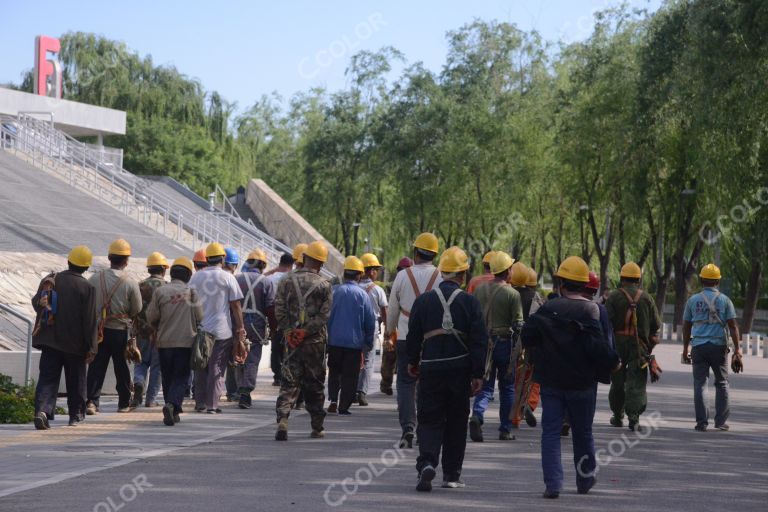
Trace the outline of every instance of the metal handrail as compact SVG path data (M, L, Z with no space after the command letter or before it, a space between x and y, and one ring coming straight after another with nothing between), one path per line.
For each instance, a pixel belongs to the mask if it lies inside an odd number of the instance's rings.
M32 362L31 358L32 344L32 335L34 328L34 320L19 312L9 305L0 303L0 309L13 316L27 323L28 329L25 368L25 375L24 380L25 386L31 385L31 368Z

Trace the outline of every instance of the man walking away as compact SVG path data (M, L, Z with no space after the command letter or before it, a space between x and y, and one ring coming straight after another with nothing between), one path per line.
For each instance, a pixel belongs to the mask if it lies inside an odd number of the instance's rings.
M383 289L375 282L379 272L381 265L376 255L369 253L361 255L361 260L365 268L365 272L363 277L360 281L360 285L366 292L369 296L375 317L374 346L378 338L381 322L386 323L386 315L388 303L386 295ZM361 369L357 389L357 403L361 406L368 406L367 396L370 382L373 375L374 360L375 351L372 349L363 353L364 359L364 367Z
M704 266L699 276L703 290L689 299L685 307L683 330L684 341L683 360L684 364L693 364L694 398L696 421L695 430L703 432L707 430L710 413L705 401L704 392L711 368L714 375L716 392L715 409L715 429L726 431L730 428L726 422L729 416L728 378L727 357L728 350L727 336L729 331L733 342L734 350L731 363L732 370L737 373L743 370L742 357L739 345L740 335L735 321L736 315L734 305L728 297L720 292L718 288L721 277L720 269L711 263ZM689 355L688 350L689 346L693 347Z
M207 261L205 254L205 249L200 249L195 252L194 256L193 261L195 272L199 271L208 266Z
M125 356L125 351L130 337L134 318L142 310L142 299L138 283L125 273L131 253L130 244L121 238L111 243L108 250L108 258L110 262L110 268L94 273L88 281L95 287L95 301L99 324L97 335L99 341L98 352L88 368L87 375L88 402L86 406L86 414L91 415L98 413L101 392L110 359L112 360L116 381L116 389L118 393L118 413L126 413L130 411L131 387L131 375Z
M247 337L251 342L251 346L244 364L236 368L236 374L239 397L238 406L242 409L249 409L252 405L251 393L255 388L263 347L269 343L269 332L273 335L277 329L274 308L276 285L262 274L267 264L267 258L264 250L256 249L249 254L241 273L237 277L237 281L244 296L243 303L243 316Z
M168 266L167 259L160 252L154 252L147 258L147 269L150 277L139 283L142 299L142 310L138 317L138 329L137 344L142 356L142 361L134 366L134 375L133 396L130 407L137 408L141 404L146 382L146 407L157 406L156 398L161 384L161 369L157 347L154 341L155 331L146 319L146 310L152 298L155 289L166 283L164 279Z
M380 375L381 373L380 390L383 394L390 396L393 395L392 385L396 371L397 360L396 343L398 336L397 328L391 332L387 333L387 326L388 322L385 318L383 322L385 331L382 342ZM409 257L404 257L399 260L396 270L395 277L402 271L413 266L413 262ZM391 295L392 284L388 284L388 295Z
M283 360L281 387L276 403L277 428L275 439L279 441L287 440L289 416L301 390L304 395L307 411L310 415L312 432L311 438L324 438L324 416L325 351L328 337L327 325L332 303L332 295L330 283L318 273L328 257L328 249L321 240L310 243L303 254L303 264L301 268L287 275L278 286L275 307L275 315L289 350Z
M494 278L490 268L490 262L496 251L489 251L482 257L483 274L473 277L469 282L467 289L467 293L474 294L477 289L482 285L486 283L491 282Z
M619 367L619 356L605 341L601 327L598 307L581 294L589 280L587 264L578 256L570 256L561 263L556 274L560 282L559 296L550 300L528 319L523 328L522 341L525 348L531 352L534 369L534 379L541 384L542 416L542 438L541 453L545 487L544 498L558 498L563 485L563 472L561 458L561 429L566 413L570 421L577 478L577 492L585 495L596 483L594 475L596 464L592 426L595 408L596 381L595 376Z
M197 331L197 327L203 320L203 309L194 292L189 288L188 283L194 271L192 262L186 256L174 260L170 270L171 282L156 289L146 312L146 319L154 328L156 332L155 338L161 366L163 395L165 403L162 411L164 425L172 426L180 421L184 396L191 371L190 364L191 350Z
M281 332L277 329L272 331L270 341L271 345L270 362L270 366L273 373L273 386L280 386L281 370L282 363L285 347ZM278 267L263 274L268 277L273 284L276 291L280 281L292 270L295 259L290 253L284 253L281 257Z
M483 388L475 397L472 416L469 421L470 437L475 442L483 442L482 427L485 413L494 390L497 377L500 393L499 415L500 419L499 440L512 440L510 415L515 397L515 364L519 351L518 340L523 321L523 313L520 295L508 282L514 260L504 251L495 251L491 258L490 269L493 280L477 289L475 295L480 303L483 316L490 338Z
M523 417L528 426L533 428L538 424L534 412L539 405L540 397L540 385L533 381L533 367L525 350L521 350L516 362L515 383L514 387L515 395L511 425L513 429L518 429ZM510 273L510 282L514 288L520 295L522 303L522 311L524 321L539 308L543 301L536 289L537 285L537 273L519 261L513 264Z
M621 268L619 288L610 294L605 305L609 318L614 329L616 349L622 361L622 368L612 376L609 394L609 402L613 415L609 423L615 427L622 427L625 410L629 421L629 430L641 429L639 422L640 415L645 411L647 404L646 386L649 366L655 363L651 354L654 347L658 342L657 334L661 324L660 316L653 299L641 287L641 269L635 262L628 262Z
M86 409L86 364L93 360L98 350L94 332L96 326L95 291L93 286L81 276L92 265L92 253L87 246L75 246L68 255L68 270L45 276L31 302L37 315L33 338L33 347L41 351L39 366L39 375L35 393L35 411L34 424L39 431L50 428L49 421L54 419L62 367L65 374L69 420L69 426L75 426L84 420Z
M355 397L364 352L372 351L375 328L375 316L368 294L358 285L364 270L364 263L355 256L347 256L344 265L344 282L334 288L331 310L328 325L328 392L331 403L328 410L330 413L338 411L339 415L351 415L349 409ZM339 391L341 396L339 401Z
M408 332L411 309L417 297L431 290L441 282L440 273L432 262L438 253L438 239L433 233L422 233L415 240L413 245L414 265L396 275L390 295L385 340L392 333L397 333L396 351L397 355L397 399L399 419L402 431L400 447L412 447L416 422L416 378L409 373L407 367L409 360L405 342Z
M227 400L229 402L237 401L239 399L238 386L236 376L238 366L233 359L234 353L232 352L226 368L224 381ZM234 276L239 264L239 253L233 248L226 247L225 250L225 255L223 269ZM234 351L234 339L233 341L233 351Z
M202 329L214 335L215 341L206 369L195 372L195 390L196 412L206 411L210 414L222 413L218 403L223 390L223 381L231 354L234 336L241 340L245 335L242 320L241 300L243 296L237 281L233 275L223 269L226 252L221 244L215 242L206 246L206 256L208 267L195 273L189 281L189 287L194 289L203 307Z
M487 351L487 335L480 304L477 299L459 288L465 283L468 259L464 251L455 246L446 250L441 257L439 269L443 279L437 288L418 297L412 306L407 337L407 371L412 378L419 378L418 407L418 427L419 455L417 459L418 491L430 491L442 451L443 488L461 488L465 486L461 476L466 445L467 429L471 397L481 389Z

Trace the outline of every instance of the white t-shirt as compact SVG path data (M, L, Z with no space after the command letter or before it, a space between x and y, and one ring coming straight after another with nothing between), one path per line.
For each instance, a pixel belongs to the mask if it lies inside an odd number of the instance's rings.
M381 315L381 308L385 308L388 307L388 303L385 291L378 285L377 285L370 279L360 280L359 286L363 288L367 293L370 299L376 318L376 328L375 335L378 335L379 331L379 319Z
M196 291L200 298L203 308L203 319L201 323L203 329L213 334L217 340L229 339L233 336L230 309L230 302L243 299L243 295L235 277L220 267L207 267L195 273L189 282L189 286Z
M279 283L285 276L288 272L276 271L275 272L268 276L267 277L274 285L274 286L276 290Z

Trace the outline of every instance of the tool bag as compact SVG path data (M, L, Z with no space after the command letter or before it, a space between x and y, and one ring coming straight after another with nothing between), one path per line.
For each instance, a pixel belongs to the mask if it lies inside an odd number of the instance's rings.
M55 316L57 312L58 304L57 292L55 290L55 280L56 274L53 273L43 278L40 284L38 293L39 299L46 298L47 303L38 315L33 331L32 335L37 336L41 329L45 326L49 327L55 325Z
M207 368L215 340L215 335L204 330L201 325L195 322L194 315L190 307L190 317L193 324L193 328L196 332L196 336L191 348L190 365L193 370L203 370ZM197 297L194 289L190 289L190 299L193 305L197 302Z

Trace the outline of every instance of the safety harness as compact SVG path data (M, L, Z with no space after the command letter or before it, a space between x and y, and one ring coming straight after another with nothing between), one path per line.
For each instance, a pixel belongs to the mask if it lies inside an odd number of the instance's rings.
M264 274L259 274L254 282L252 281L250 276L251 272L243 272L243 276L245 280L247 288L243 304L243 315L255 315L260 317L264 320L265 330L268 329L268 324L266 316L257 307L255 295L255 287L265 279ZM250 322L252 331L256 334L261 345L268 345L268 335L262 336L259 331L252 322Z
M447 300L439 287L434 290L441 303L443 310L442 324L441 328L431 330L424 334L423 341L426 341L437 336L446 335L452 335L462 346L467 351L464 354L457 356L447 358L423 359L424 342L422 345L422 352L421 363L433 363L461 359L469 356L469 349L465 341L468 336L467 333L458 330L454 328L450 307L457 296L464 292L459 288L455 289Z
M716 289L715 294L711 300L707 298L707 296L703 290L700 294L708 308L708 316L706 320L698 320L692 323L697 324L720 324L723 328L725 333L726 325L720 317L719 313L716 307L716 302L721 293Z
M404 270L409 280L416 298L417 298L424 293L431 291L437 278L439 273L438 269L435 269L423 292L419 290L418 284L412 271L410 266ZM410 317L410 311L400 306L400 313L406 317Z
M319 281L315 283L308 289L306 293L302 294L298 280L295 273L291 273L290 277L295 289L297 297L299 309L299 315L295 327L298 328L302 327L306 322L306 300L317 288L321 284Z
M650 354L651 348L639 336L637 320L637 309L638 303L642 295L642 289L638 289L633 298L624 288L619 288L628 300L628 306L625 317L624 328L614 332L618 335L622 335L634 337L637 346L638 362L640 369L644 369L650 366L651 379L652 383L658 380L662 371L658 364L655 360L655 356ZM648 355L643 355L641 348L645 349ZM624 361L623 365L628 364Z
M101 310L100 318L97 331L98 333L98 344L103 341L104 330L105 324L108 319L130 319L130 315L126 314L112 314L111 309L111 300L116 292L125 280L124 280L123 276L118 276L118 280L107 293L105 271L100 272L100 278L101 292L104 299Z

